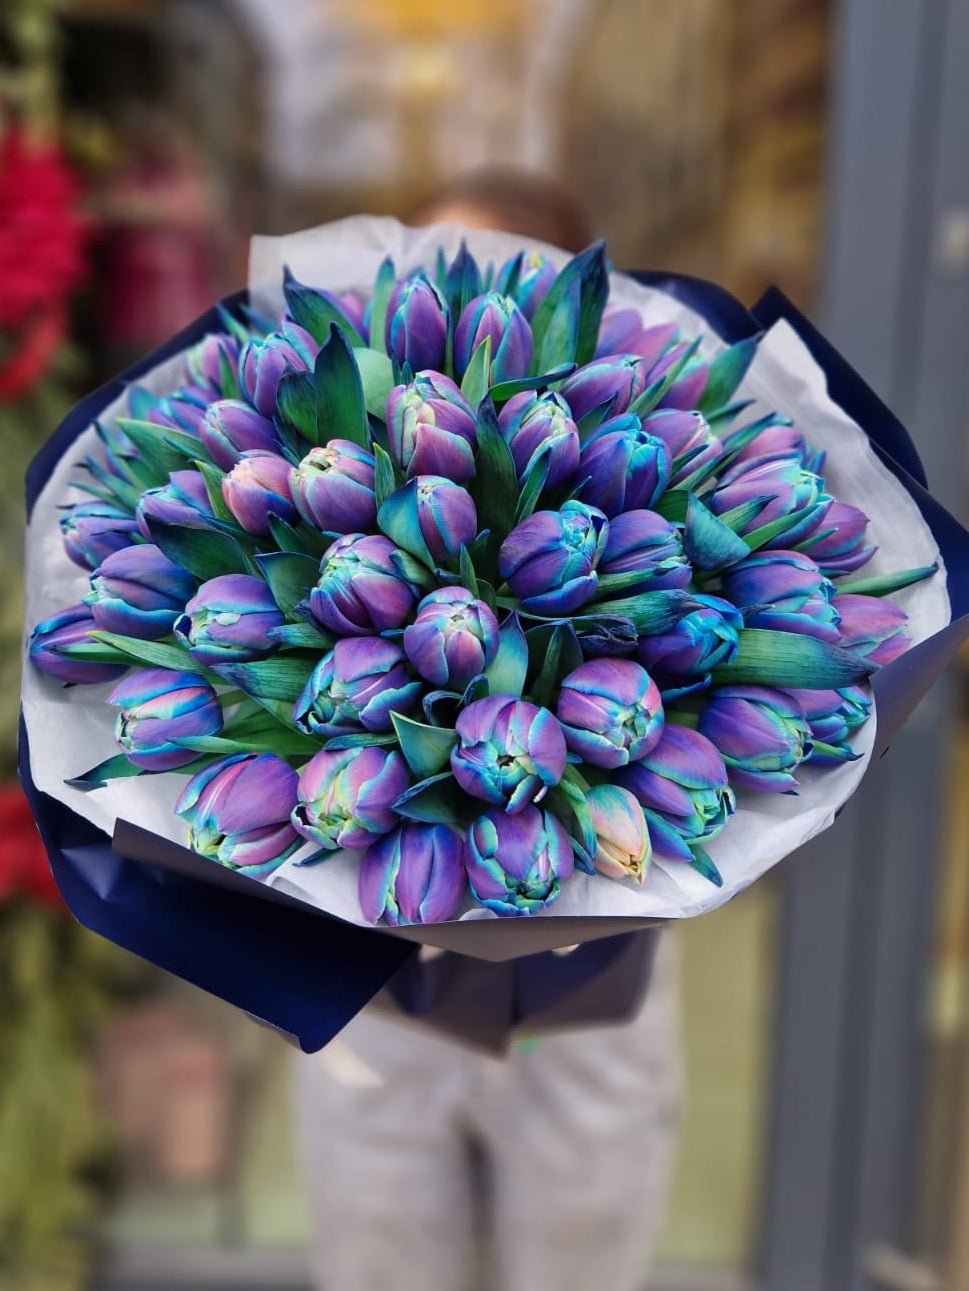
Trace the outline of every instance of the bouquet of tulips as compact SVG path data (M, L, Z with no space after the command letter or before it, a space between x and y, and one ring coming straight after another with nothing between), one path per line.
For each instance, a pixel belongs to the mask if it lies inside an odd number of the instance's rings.
M489 959L516 956L712 908L828 823L856 786L875 745L871 677L950 622L943 546L901 466L881 460L861 428L828 397L817 358L785 321L766 329L712 288L675 281L664 291L610 273L601 243L573 258L485 234L470 249L454 229L421 235L387 223L350 223L255 248L252 289L74 417L42 461L30 537L33 600L25 699L30 779L100 835L102 890L105 833L115 837L114 860L243 898L254 921L313 913L319 941L353 935L354 955L383 963L368 926Z

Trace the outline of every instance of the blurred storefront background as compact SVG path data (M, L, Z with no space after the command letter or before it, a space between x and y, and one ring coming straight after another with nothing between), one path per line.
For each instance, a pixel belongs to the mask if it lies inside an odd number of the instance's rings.
M965 519L969 292L969 168L962 135L969 116L969 16L960 0L897 7L864 0L307 0L5 0L0 8L0 136L15 120L60 143L82 186L88 266L52 365L31 392L0 400L4 606L0 614L1 771L12 784L19 635L19 488L23 466L74 394L93 387L243 282L250 233L282 232L365 210L407 218L453 177L486 165L519 166L548 176L577 203L619 267L664 267L715 279L749 301L774 282L821 324L910 425L939 496ZM652 1286L670 1291L955 1291L969 1285L969 1081L966 984L969 971L969 738L962 671L935 694L835 832L728 907L683 929L686 1098L680 1161ZM27 1291L306 1286L301 1267L308 1222L289 1134L285 1045L215 1002L59 927L41 944L99 983L97 1005L59 1046L33 1051L26 1043L48 975L27 983L15 1018L0 1000L0 1285ZM48 1079L59 1061L81 1074L62 1097L99 1132L47 1166L55 1183L74 1180L83 1203L63 1205L64 1255L51 1262L54 1235L21 1241L32 1211L46 1208L45 1161L34 1161L30 1199L6 1149L24 1082ZM0 927L9 952L34 912L21 896Z

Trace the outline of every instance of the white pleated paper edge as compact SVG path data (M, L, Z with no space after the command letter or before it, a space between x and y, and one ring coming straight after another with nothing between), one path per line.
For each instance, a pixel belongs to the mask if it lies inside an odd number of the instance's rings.
M739 794L737 814L708 849L725 878L718 889L685 865L655 861L644 889L577 873L544 917L612 915L642 918L684 918L716 908L752 883L786 855L829 826L866 771L876 728L874 718L854 738L859 760L830 770L801 769L798 796ZM862 430L827 396L825 376L789 325L780 321L765 334L739 394L755 400L745 419L776 409L791 417L812 444L828 452L826 476L832 494L867 511L879 550L864 572L874 574L939 561L939 550L917 507L892 474L875 457ZM104 703L110 685L65 688L26 665L22 700L30 739L32 772L36 785L109 834L120 817L184 845L188 831L171 809L185 778L173 775L117 781L87 795L63 783L116 752L113 736L114 711ZM498 232L464 231L452 225L413 230L387 218L356 217L286 237L252 239L249 284L255 306L273 318L282 311L281 270L287 263L298 279L336 291L369 291L380 262L390 253L399 273L421 264L432 267L439 244L450 257L464 236L478 259L500 263L519 250L521 238ZM99 452L93 429L81 436L58 464L35 507L27 537L27 628L84 596L87 577L64 554L58 527L59 507L81 496L71 486L83 456ZM323 864L301 867L293 858L267 881L343 919L362 924L356 893L357 857L342 852ZM701 352L711 356L723 347L700 317L671 297L614 274L609 303L637 308L647 323L677 321L684 337L702 336ZM936 578L893 597L907 609L915 642L941 631L950 618L943 570ZM176 355L141 382L162 394L184 377L184 358ZM563 264L568 254L556 248L529 243ZM122 397L104 415L124 414L126 400Z

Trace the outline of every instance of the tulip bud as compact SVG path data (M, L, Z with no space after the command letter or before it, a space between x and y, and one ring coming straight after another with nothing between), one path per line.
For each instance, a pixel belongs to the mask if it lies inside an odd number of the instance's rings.
M376 923L382 918L391 926L441 922L452 919L458 914L468 889L463 857L463 843L460 833L446 825L405 822L370 846L361 859L359 875L359 899L362 912L371 923Z
M788 689L789 693L803 710L813 741L812 751L806 759L813 766L833 766L856 758L849 742L851 735L869 719L873 699L861 687L852 686L836 690L812 690Z
M905 626L908 616L900 607L884 599L860 594L845 593L836 595L833 606L837 619L840 644L855 651L881 667L891 663L908 649L912 640Z
M169 561L157 547L151 544L138 544L118 550L107 557L91 578L92 589L86 599L97 627L104 630L141 639L157 639L169 634L195 586L195 580L187 571Z
M522 378L528 374L533 354L533 339L530 326L523 313L512 299L494 291L477 296L465 308L457 324L454 339L454 365L459 376L463 376L476 350L489 337L491 341L491 367L490 380L494 383Z
M223 368L227 367L233 374L237 372L238 363L241 347L239 340L225 332L208 334L189 351L187 358L188 367L194 381L198 386L217 398L223 395Z
M566 766L566 747L564 735L557 720L548 710L511 696L495 695L473 702L460 713L455 726L458 742L450 757L452 772L463 790L474 797L502 806L510 813L521 812L530 802L542 800L549 788L560 782Z
M797 632L833 643L838 641L838 614L833 601L835 586L822 575L813 560L804 554L791 551L771 550L757 553L731 566L722 575L723 595L741 609L747 626L771 630Z
M520 523L502 543L499 554L499 572L527 611L542 615L571 614L595 594L598 580L596 569L608 536L608 521L599 509L574 501L568 501L557 511L538 511Z
M583 663L562 680L557 712L569 751L595 766L613 769L643 757L659 741L664 721L663 705L658 688L643 667L629 659L599 658Z
M318 530L343 534L364 531L372 527L376 519L376 504L374 488L374 457L370 452L347 440L334 439L324 446L313 447L291 474L290 484L292 496L299 512L308 523Z
M699 411L683 411L671 409L661 409L647 416L643 422L643 430L664 442L670 453L672 464L669 486L674 487L693 473L721 456L723 452L722 442L710 429L705 417Z
M73 646L94 644L89 634L97 628L87 604L77 604L38 624L30 635L29 656L33 667L67 684L90 684L112 680L126 672L126 665L104 664L71 657L69 653L61 653Z
M769 458L736 463L721 476L718 486L705 500L714 514L720 515L734 508L766 497L770 499L756 517L737 530L741 536L789 516L789 525L776 539L782 538L789 545L797 542L814 529L825 514L833 499L825 492L823 480L811 471L804 469L797 460L790 458Z
M60 520L65 550L73 563L93 571L112 553L132 544L137 538L138 524L129 511L111 503L95 500L75 504L66 510Z
M193 850L231 869L238 870L252 877L264 877L276 869L301 846L303 840L291 824L290 815L296 802L297 774L287 763L273 753L231 755L201 770L189 781L176 803L174 811L190 825L190 845Z
M309 607L314 618L324 627L338 635L365 636L400 627L409 616L418 596L418 588L401 571L398 548L388 539L379 535L349 534L337 539L323 554L317 584L310 592Z
M712 693L700 716L698 730L717 747L728 769L731 782L739 786L765 792L788 792L798 787L794 772L799 764L811 751L810 733L800 705L787 693L766 687L737 685L720 688Z
M654 853L666 859L692 863L691 847L704 845L722 831L735 807L735 797L728 785L727 768L717 748L700 733L687 727L669 723L664 727L661 739L645 758L617 772L615 782L629 790L644 809Z
M617 416L625 412L646 387L646 367L635 354L622 355L615 354L596 359L576 370L562 385L560 392L577 422L596 408L606 408L606 416Z
M614 784L601 784L592 787L585 796L596 838L595 867L598 872L612 879L628 879L641 886L646 882L652 851L650 837L643 808L630 791Z
M278 452L279 444L273 422L240 400L223 399L211 404L206 411L199 428L199 437L214 463L224 471L230 471L245 453L252 450Z
M665 491L670 481L671 467L670 451L665 442L645 430L637 416L628 415L608 420L581 448L578 475L585 479L578 494L587 504L597 507L611 518L625 511L652 507Z
M816 474L820 474L825 454L814 450L805 440L803 435L788 424L776 424L765 427L747 444L739 452L733 464L736 468L742 463L764 462L770 460L790 459L806 470Z
M284 624L284 616L279 610L268 586L261 578L243 574L229 574L215 577L203 583L185 607L185 612L174 624L175 635L195 659L206 666L251 661L268 657L277 646L272 633Z
M864 543L869 518L857 507L838 501L834 501L813 528L798 545L798 549L806 553L819 567L822 573L831 579L859 569L874 555L877 548Z
M475 820L468 830L465 842L465 863L472 892L478 903L502 916L529 915L542 910L559 897L562 882L574 871L574 857L570 840L564 828L555 816L532 806L526 806L517 815L510 815L498 810L490 810Z
M339 640L317 663L296 703L293 714L296 725L308 734L330 737L362 731L385 732L392 728L392 712L406 713L415 707L422 693L422 686L408 671L403 648L397 642L378 637L354 637Z
M449 328L449 312L445 299L437 288L422 272L398 284L393 290L388 305L385 328L387 351L399 365L407 363L413 371L443 369Z
M433 591L420 602L414 623L404 629L403 643L408 659L421 676L436 686L460 690L474 677L482 673L495 657L499 642L499 625L493 612L464 587L445 587Z
M462 545L469 546L477 534L477 516L474 501L464 488L441 476L417 476L386 499L379 510L378 521L381 529L400 546L419 555L419 542L414 531L415 519L420 538L435 562L458 557Z
M704 360L693 359L678 376L660 400L659 407L664 410L691 411L696 409L705 390L709 374L709 364ZM673 355L679 356L674 346ZM656 378L651 372L651 380Z
M159 398L152 396L150 404L142 419L161 426L176 429L197 436L206 410L212 397L211 392L204 388L193 386L184 386L174 391L171 395ZM132 414L137 415L133 406Z
M713 668L734 658L739 646L739 634L744 625L742 614L729 602L714 596L696 595L692 598L699 606L685 615L666 633L640 637L637 649L637 658L668 696L687 693L708 686Z
M633 595L649 591L686 588L691 581L692 569L684 552L679 530L671 523L651 510L637 509L616 516L609 523L608 535L598 569L599 577L641 573L641 579L625 588L623 595Z
M197 752L185 747L179 742L187 738L219 735L223 725L222 709L213 687L197 673L172 671L163 667L133 671L116 686L108 697L108 703L120 710L115 727L115 739L131 763L153 772L162 772L187 764L199 756Z
M508 293L505 289L517 257L513 257L502 266L497 279L498 289L503 295L512 295L527 320L531 322L539 306L558 275L556 265L546 256L537 252L527 252L522 255L516 286L512 293Z
M366 746L336 751L322 750L311 759L299 775L298 801L292 813L292 823L299 833L328 850L368 847L379 836L392 830L399 821L392 804L408 788L409 778L406 764L400 752L375 746Z
M291 468L286 459L274 453L260 450L250 450L243 453L237 463L222 480L222 492L225 503L234 517L247 532L260 536L269 536L271 532L271 517L276 517L288 523L296 522L298 514L292 499L290 478Z
M288 372L312 371L319 348L308 332L294 323L287 323L280 330L263 337L252 337L243 345L239 359L239 378L244 397L263 416L271 418L276 413L276 401L279 382Z
M205 529L213 527L214 517L204 479L197 470L179 470L171 473L168 483L145 491L140 498L135 512L138 529L144 538L151 540L151 523L194 529Z
M603 315L595 356L597 360L617 355L632 355L641 359L647 369L651 369L677 340L678 330L675 324L661 324L648 327L643 326L638 310L615 307L607 307Z
M571 482L579 465L580 449L578 432L567 405L560 395L552 392L539 396L530 391L511 397L499 416L499 426L511 450L520 484L534 462L541 457L548 457L549 467L545 488L557 488Z
M476 422L474 413L455 383L439 372L420 371L411 384L393 388L387 402L387 426L391 453L410 479L418 475L442 476L462 485L475 475L474 447L476 440Z

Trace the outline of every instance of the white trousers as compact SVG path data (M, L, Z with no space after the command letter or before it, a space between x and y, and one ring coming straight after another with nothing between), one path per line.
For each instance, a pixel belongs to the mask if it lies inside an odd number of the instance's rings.
M677 1138L680 1078L676 937L665 933L658 947L650 989L638 1018L625 1026L571 1032L520 1042L505 1059L489 1058L371 1012L362 1014L321 1054L296 1058L297 1132L309 1189L314 1283L320 1291L461 1291L484 1284L499 1291L641 1291L663 1209ZM484 1162L486 1206L471 1166L470 1143Z

